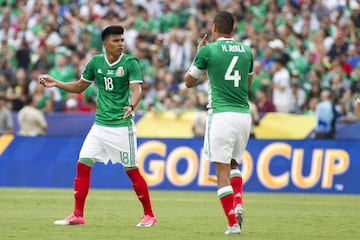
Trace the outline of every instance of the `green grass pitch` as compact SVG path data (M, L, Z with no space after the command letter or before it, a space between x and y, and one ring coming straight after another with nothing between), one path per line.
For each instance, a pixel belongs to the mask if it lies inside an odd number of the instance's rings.
M0 188L0 240L24 240L28 239L45 240L103 240L121 239L158 240L208 240L236 238L258 240L288 239L293 240L344 239L360 239L360 196L354 195L287 194L268 194L244 193L245 209L245 218L243 230L240 236L225 236L226 221L215 192L159 191L151 190L153 207L158 219L157 226L150 228L139 228L135 227L141 217L142 211L140 205L132 191L124 190L107 190L91 189L85 210L86 224L82 226L54 226L52 221L65 217L72 211L73 203L72 189L46 189Z

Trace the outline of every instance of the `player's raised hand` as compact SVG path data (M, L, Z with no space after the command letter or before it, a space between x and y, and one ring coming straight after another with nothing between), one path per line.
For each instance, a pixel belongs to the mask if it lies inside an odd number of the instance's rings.
M57 81L48 75L40 75L39 78L39 83L45 87L55 87L57 82Z
M197 50L201 49L200 48L208 43L208 40L205 38L207 38L207 34L206 33L200 42L197 47Z

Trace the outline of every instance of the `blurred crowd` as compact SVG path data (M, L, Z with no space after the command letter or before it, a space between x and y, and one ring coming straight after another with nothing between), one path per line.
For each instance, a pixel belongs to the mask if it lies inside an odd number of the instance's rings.
M72 94L53 88L45 89L38 84L39 74L48 74L61 81L73 81L80 78L85 65L92 55L103 52L100 35L103 28L110 24L122 24L126 30L125 37L127 52L138 58L144 77L144 96L136 110L140 112L153 111L201 111L208 102L208 88L207 75L203 75L195 89L187 89L182 82L183 73L187 70L196 51L196 46L205 33L211 42L211 27L213 18L218 10L227 10L235 15L237 23L234 32L234 38L251 46L254 56L254 79L249 98L258 112L277 112L314 115L316 106L322 101L321 95L322 91L329 91L329 98L334 105L338 114L347 121L354 119L354 101L360 92L360 3L356 0L178 0L72 0L0 0L0 94L4 100L4 107L11 111L19 111L29 103L42 112L93 112L96 106L96 85L92 85L83 94Z

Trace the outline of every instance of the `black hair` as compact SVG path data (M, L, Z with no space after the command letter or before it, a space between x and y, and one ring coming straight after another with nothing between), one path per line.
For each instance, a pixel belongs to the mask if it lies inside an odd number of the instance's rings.
M274 59L274 63L275 62L279 63L284 66L285 64L286 66L286 62L283 58L279 57L277 57Z
M230 13L226 11L221 11L220 10L214 19L213 23L214 23L218 32L224 34L232 34L234 25L234 16Z
M109 26L103 29L102 34L101 32L101 37L102 41L106 40L110 35L122 35L124 32L124 28L122 26L118 25L113 25Z
M27 105L31 105L33 101L33 96L29 95L28 95L25 100L24 104Z

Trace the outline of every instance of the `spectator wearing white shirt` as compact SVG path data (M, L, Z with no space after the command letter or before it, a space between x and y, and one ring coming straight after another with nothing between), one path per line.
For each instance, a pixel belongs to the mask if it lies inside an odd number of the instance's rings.
M300 114L302 113L302 109L305 103L306 99L306 94L304 90L300 85L299 73L298 72L294 70L291 74L291 95L290 102L291 106L290 111L291 113Z
M26 101L26 103L24 107L19 111L18 116L18 121L20 129L19 134L19 135L24 136L42 136L46 134L47 126L47 122L46 120L43 112L36 108L36 103L31 96L29 96Z
M274 63L272 67L273 77L273 89L272 100L276 108L276 112L289 113L290 111L291 105L289 99L291 99L291 90L290 75L288 71L284 66L284 63L282 59L277 58Z

